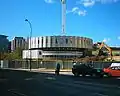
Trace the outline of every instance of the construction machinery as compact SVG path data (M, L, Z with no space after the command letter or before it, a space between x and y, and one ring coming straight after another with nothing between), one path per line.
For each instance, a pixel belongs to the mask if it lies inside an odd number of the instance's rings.
M102 51L102 48L106 48L108 51L107 50L108 55L107 53L108 59L109 57L111 61L112 59L112 49L103 42L102 43L98 43L99 53L98 51L98 56L102 56L101 55L105 56L107 55L103 53L105 52Z
M97 54L93 56L91 56L89 57L89 56L87 56L83 58L79 58L79 60L76 61L81 61L81 62L102 61L106 59L110 61L112 61L114 59L112 58L112 49L103 42L98 42L96 45L97 47L95 47ZM106 49L108 49L106 50ZM106 51L106 52L105 52Z

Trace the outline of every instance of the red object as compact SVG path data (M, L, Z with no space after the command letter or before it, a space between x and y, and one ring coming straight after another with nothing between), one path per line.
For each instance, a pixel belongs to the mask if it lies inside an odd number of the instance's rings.
M104 72L109 74L111 76L120 76L120 66L116 66L112 67L104 68Z

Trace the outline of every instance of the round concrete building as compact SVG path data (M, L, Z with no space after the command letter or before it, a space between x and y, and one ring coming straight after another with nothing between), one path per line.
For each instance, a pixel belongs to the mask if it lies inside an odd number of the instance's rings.
M74 36L42 36L38 37L32 37L31 40L31 48L30 47L30 40L28 40L29 42L29 48L30 50L25 50L23 52L23 59L28 58L30 58L30 51L31 50L31 57L32 59L36 59L39 58L45 60L54 60L58 59L56 60L70 59L79 58L83 56L89 55L91 54L90 50L92 49L93 41L92 39L84 37Z

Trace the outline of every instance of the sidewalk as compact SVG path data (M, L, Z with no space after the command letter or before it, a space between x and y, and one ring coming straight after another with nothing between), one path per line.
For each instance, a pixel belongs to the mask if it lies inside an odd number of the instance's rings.
M38 69L32 69L30 70L32 71L45 72L55 72L55 69L48 69L44 68L40 68ZM72 72L72 69L62 69L59 71L64 72ZM24 70L29 71L30 69L26 69L18 68L17 69L11 68L7 68L7 69L20 70Z
M55 74L55 69L38 69L38 72L44 73ZM73 69L62 69L61 71L60 69L60 74L65 75L73 75L72 70Z
M39 68L38 71L47 72L55 72L55 69L51 69ZM61 69L60 72L72 72L72 69Z
M35 72L46 73L54 74L55 73L55 69L50 69L40 68L38 69L31 69L31 72ZM72 69L61 69L60 72L60 74L67 75L74 75L72 73ZM10 68L9 69L13 70L17 70L30 71L30 69L24 69L20 68L14 69L15 68ZM7 68L7 69L8 69L8 68Z

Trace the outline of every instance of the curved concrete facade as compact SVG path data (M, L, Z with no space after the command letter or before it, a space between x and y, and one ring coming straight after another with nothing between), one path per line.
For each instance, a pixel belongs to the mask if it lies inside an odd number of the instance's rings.
M45 48L60 47L68 47L66 48L70 47L75 48L79 48L92 49L93 41L92 39L84 37L74 36L43 36L39 37L32 37L31 40L31 48ZM30 39L29 41L29 46L30 44ZM30 45L29 48L30 50Z
M40 37L32 37L31 39L31 56L32 56L31 58L35 59L37 58L48 59L46 58L53 59L51 58L55 59L56 58L62 60L60 59L80 58L81 56L85 56L91 53L88 52L92 49L93 44L93 40L89 38L76 36L42 36ZM23 51L23 59L28 58L30 58L30 54L30 50L24 50ZM29 41L29 46L30 44L30 39ZM30 49L30 45L29 48Z

